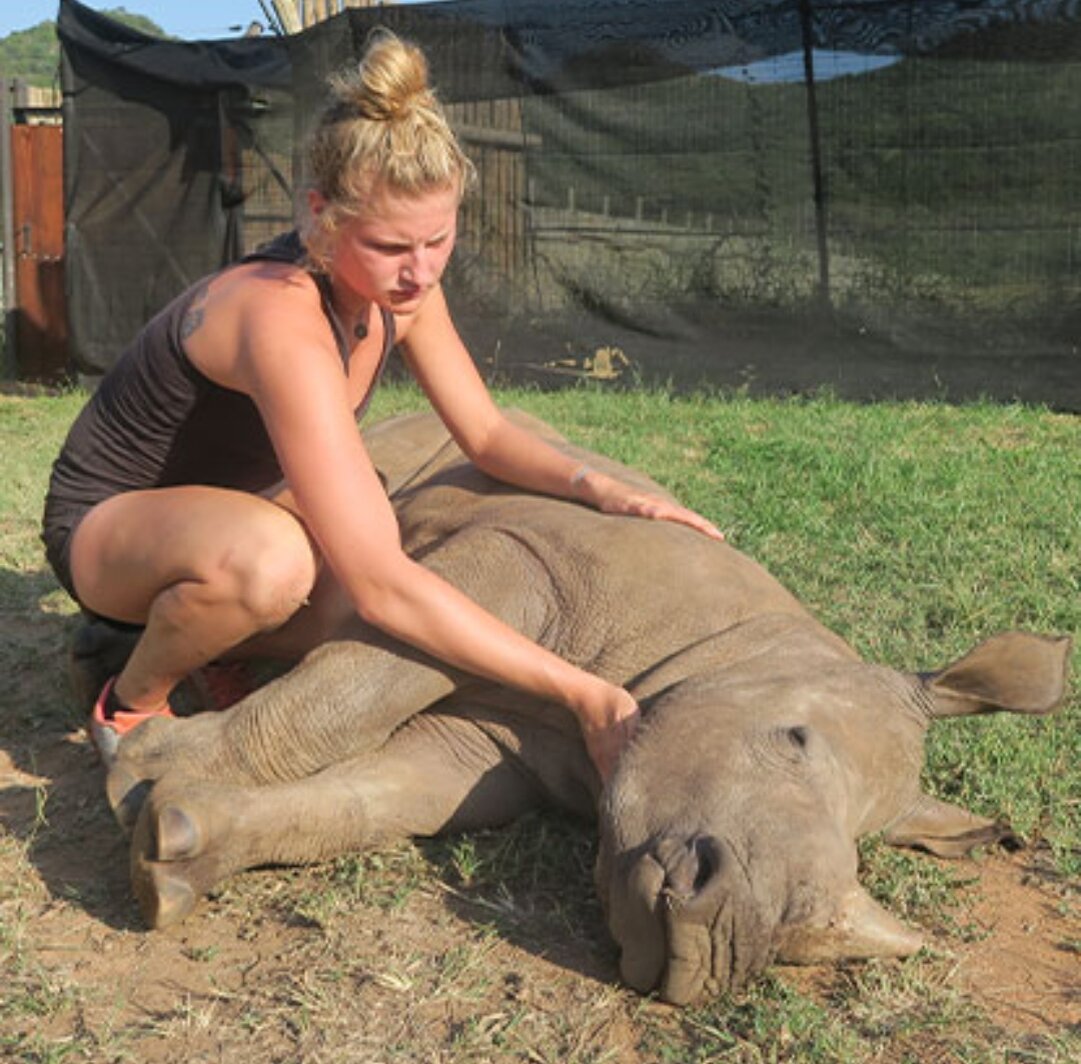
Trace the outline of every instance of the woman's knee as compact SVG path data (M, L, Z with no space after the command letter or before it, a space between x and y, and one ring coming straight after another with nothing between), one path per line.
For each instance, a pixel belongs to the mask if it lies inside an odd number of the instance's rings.
M213 625L217 616L230 628L259 632L283 624L307 598L320 569L319 553L300 520L290 512L265 500L217 489L183 488L116 496L91 511L79 526L72 545L72 565L75 584L83 605L104 615L143 624L155 610L179 627Z
M278 511L261 517L223 552L219 568L226 581L229 596L251 616L252 631L264 631L282 625L308 600L316 581L320 566L317 551L302 524L288 512Z

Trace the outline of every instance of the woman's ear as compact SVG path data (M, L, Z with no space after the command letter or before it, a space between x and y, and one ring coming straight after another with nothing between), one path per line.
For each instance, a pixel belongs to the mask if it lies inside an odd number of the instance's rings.
M317 216L325 210L328 204L326 199L319 190L312 188L307 191L307 200L309 211L313 216Z

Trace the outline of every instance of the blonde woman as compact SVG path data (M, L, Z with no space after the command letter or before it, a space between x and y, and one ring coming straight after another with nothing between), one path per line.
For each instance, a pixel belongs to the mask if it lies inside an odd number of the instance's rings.
M705 519L576 464L506 420L492 401L452 323L439 281L455 243L457 211L473 174L428 83L427 63L416 46L380 32L355 70L331 81L331 98L309 145L310 186L299 230L190 288L145 326L80 414L54 467L42 534L57 577L88 613L143 627L134 651L94 706L90 729L104 757L111 756L120 736L152 715L168 713L168 694L185 675L231 652L301 654L332 633L345 611L449 664L560 703L573 710L600 776L608 777L636 722L637 706L629 693L571 665L518 634L402 552L396 519L355 427L393 344L399 344L409 368L463 451L486 473L527 490L576 499L608 512L678 521L719 537Z

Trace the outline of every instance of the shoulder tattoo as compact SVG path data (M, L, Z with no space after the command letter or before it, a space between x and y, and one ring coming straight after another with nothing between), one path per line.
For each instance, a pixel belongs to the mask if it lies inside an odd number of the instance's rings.
M186 340L197 331L204 321L205 314L204 305L207 294L207 289L204 285L193 299L191 304L182 317L179 330L181 339Z
M198 330L204 319L204 312L202 308L191 308L183 316L180 327L180 333L181 339L186 340Z

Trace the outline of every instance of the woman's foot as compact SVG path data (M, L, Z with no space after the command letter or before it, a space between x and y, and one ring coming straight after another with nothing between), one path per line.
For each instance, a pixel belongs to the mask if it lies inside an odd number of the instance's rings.
M115 676L106 682L92 709L89 725L90 736L106 768L110 768L115 764L121 739L135 728L153 718L174 716L167 704L153 711L139 711L124 707L115 694Z

